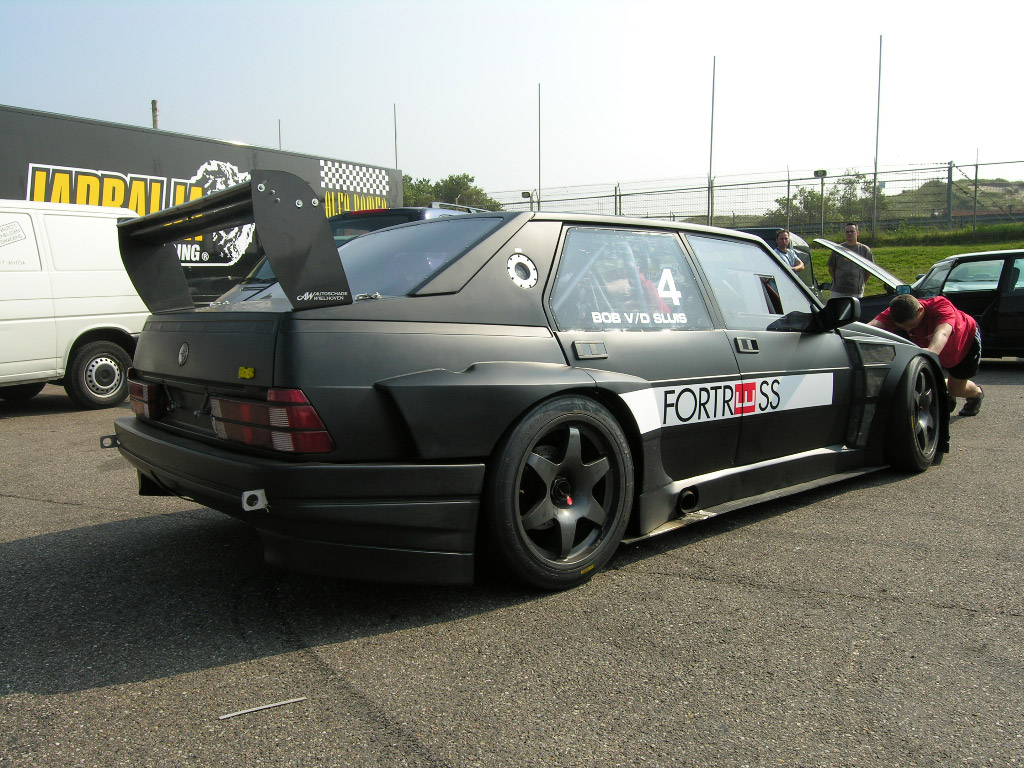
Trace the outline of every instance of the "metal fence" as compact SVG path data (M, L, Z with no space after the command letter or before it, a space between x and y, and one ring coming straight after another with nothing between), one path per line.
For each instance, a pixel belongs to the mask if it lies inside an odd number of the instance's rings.
M633 217L678 220L729 227L781 226L806 235L836 233L846 221L858 221L862 229L895 230L903 228L974 228L985 223L1024 222L1024 181L1009 181L1024 178L1024 160L967 165L947 164L878 171L876 192L874 172L851 169L835 175L804 175L787 178L732 177L725 179L682 179L541 189L540 208L549 211L600 214L619 214ZM507 210L529 210L536 207L537 189L488 193Z

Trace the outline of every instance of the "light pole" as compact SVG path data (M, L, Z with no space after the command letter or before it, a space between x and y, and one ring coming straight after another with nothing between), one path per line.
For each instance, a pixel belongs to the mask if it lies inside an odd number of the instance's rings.
M521 194L522 198L526 199L527 197L530 201L530 210L533 211L534 209L534 191L523 191Z
M827 170L821 169L814 171L814 176L820 179L821 187L821 229L820 236L824 238L825 206L825 201L824 188L825 178L827 175Z

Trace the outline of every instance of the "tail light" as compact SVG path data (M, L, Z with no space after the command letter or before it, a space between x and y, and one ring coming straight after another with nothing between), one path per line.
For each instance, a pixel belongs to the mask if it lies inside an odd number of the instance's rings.
M162 395L162 389L159 385L129 380L130 406L136 415L155 419L164 414L164 399Z
M273 389L268 391L266 401L247 400L211 395L209 400L214 430L219 438L255 447L291 453L327 453L334 450L334 443L317 413L301 390L293 389Z

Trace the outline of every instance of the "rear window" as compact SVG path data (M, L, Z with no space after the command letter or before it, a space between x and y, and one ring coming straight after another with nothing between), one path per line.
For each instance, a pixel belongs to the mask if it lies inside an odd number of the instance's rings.
M402 213L380 214L361 216L346 216L330 222L332 233L336 246L341 246L356 237L377 230L409 222L415 219L407 212Z
M500 226L504 220L498 217L470 217L466 216L436 219L371 233L347 243L339 251L352 294L357 299L363 296L403 296L409 294L434 276Z

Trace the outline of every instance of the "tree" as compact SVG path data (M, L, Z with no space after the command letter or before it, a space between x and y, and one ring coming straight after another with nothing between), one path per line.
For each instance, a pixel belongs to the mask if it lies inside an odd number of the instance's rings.
M501 210L501 205L489 196L481 189L473 184L476 178L468 174L459 174L450 176L435 183L426 178L414 179L408 175L403 175L403 197L405 206L426 206L433 202L444 202L493 210Z
M428 178L413 179L410 175L403 175L403 195L404 205L409 206L427 206L436 199L434 195L433 184Z
M825 190L824 211L826 223L851 221L861 223L871 221L874 204L873 179L863 174L848 169L845 174L836 177ZM811 226L820 223L822 212L822 197L818 187L800 187L788 200L784 197L775 200L775 208L764 213L764 220L773 222L785 221L788 210L792 227ZM879 215L889 211L893 205L891 199L880 194L877 201Z

